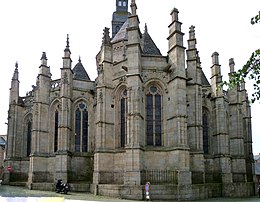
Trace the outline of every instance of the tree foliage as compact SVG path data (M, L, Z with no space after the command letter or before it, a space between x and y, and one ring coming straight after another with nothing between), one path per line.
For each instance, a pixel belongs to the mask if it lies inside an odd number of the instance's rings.
M259 14L252 18L251 19L251 24L253 25L259 22L260 22L260 12L259 10Z
M245 81L246 78L250 80L253 80L253 85L254 91L253 91L251 100L253 104L256 100L260 100L260 49L258 49L251 54L251 56L243 67L236 72L232 73L231 73L229 81L225 81L222 83L222 87L224 85L228 86L229 89L240 84L240 83ZM260 23L260 11L259 14L252 18L251 19L251 24L253 25L257 23Z

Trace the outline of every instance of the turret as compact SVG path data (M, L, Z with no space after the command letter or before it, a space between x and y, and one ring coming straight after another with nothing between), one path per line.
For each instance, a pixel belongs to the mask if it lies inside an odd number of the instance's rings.
M10 94L9 100L9 104L15 103L16 104L18 103L19 93L19 77L18 79L19 75L18 68L18 64L16 61L15 68L12 79L11 83Z

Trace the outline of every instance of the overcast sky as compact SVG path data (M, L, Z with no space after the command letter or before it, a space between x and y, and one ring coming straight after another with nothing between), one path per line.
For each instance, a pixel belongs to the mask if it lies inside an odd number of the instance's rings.
M82 63L93 81L96 77L95 57L100 48L104 27L111 27L112 14L115 10L115 0L10 0L0 0L0 61L1 70L0 79L1 83L0 134L7 134L6 124L11 80L15 67L16 60L19 66L20 96L24 96L35 84L42 51L46 52L53 79L60 79L60 70L62 63L63 51L66 45L66 34L70 35L70 49L72 53L73 68L81 55ZM149 33L164 56L167 54L168 43L166 38L168 37L168 26L171 21L170 12L175 6L179 11L179 21L183 22L182 31L186 34L184 43L186 47L189 28L191 24L195 26L197 45L201 59L203 69L208 79L210 79L211 56L213 52L218 51L223 77L226 81L229 70L229 58L234 58L236 69L243 67L252 52L260 47L260 24L252 26L250 22L251 17L255 16L260 9L260 0L254 0L163 0L159 1L153 0L136 0L137 5L141 31L145 30L143 24L147 23ZM259 101L252 105L253 154L260 153L260 126L259 122L260 108ZM251 85L247 83L250 95Z

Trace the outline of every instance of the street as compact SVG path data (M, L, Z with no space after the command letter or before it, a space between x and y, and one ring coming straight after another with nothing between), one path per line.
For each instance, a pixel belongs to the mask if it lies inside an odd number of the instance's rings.
M138 202L138 201L119 199L101 196L94 196L93 194L89 193L70 192L70 193L66 195L48 191L30 190L29 190L24 187L10 186L4 185L0 185L0 202L94 202L98 201L103 202ZM259 202L260 198L256 197L246 198L213 198L205 200L200 200L200 202L219 202L217 201L226 202ZM151 201L153 201L152 198Z

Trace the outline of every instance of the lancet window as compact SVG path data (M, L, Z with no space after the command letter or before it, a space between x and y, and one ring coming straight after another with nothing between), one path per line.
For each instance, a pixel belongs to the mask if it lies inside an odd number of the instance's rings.
M59 114L58 110L55 111L54 120L54 151L55 153L58 149L58 128L59 118Z
M88 113L86 104L82 102L81 102L76 106L75 115L75 151L78 152L87 152L88 150Z
M123 147L124 147L127 142L127 116L128 112L127 97L127 90L125 89L122 93L120 99L120 108L119 112L120 116L120 146Z
M160 92L158 87L154 85L153 85L149 87L149 89L146 94L146 144L148 145L157 146L161 146L162 144L162 96Z
M205 109L203 109L203 115L202 119L203 123L203 148L204 154L208 154L209 152L209 115L207 110Z
M27 139L27 145L26 156L28 157L30 155L31 151L31 145L32 131L32 124L31 120L28 120L27 123L26 127Z

